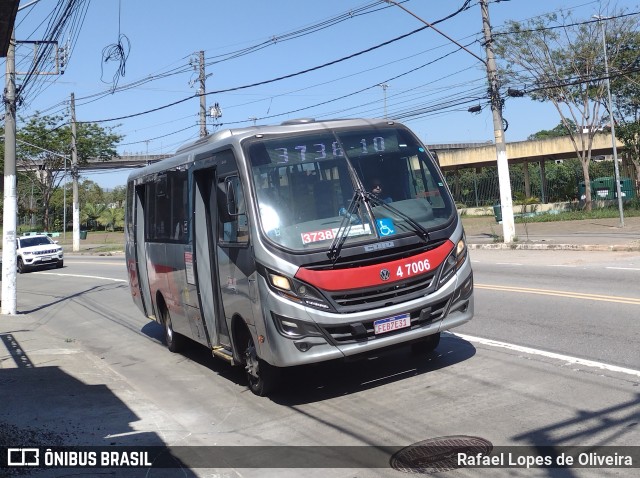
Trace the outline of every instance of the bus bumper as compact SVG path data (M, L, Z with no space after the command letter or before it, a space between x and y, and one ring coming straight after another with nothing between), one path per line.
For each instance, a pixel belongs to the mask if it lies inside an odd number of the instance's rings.
M473 276L468 258L466 262L452 279L436 291L426 296L389 307L352 314L329 313L306 307L284 300L270 291L263 280L261 284L265 307L265 329L266 342L261 349L261 357L273 365L281 367L293 366L350 357L417 341L433 334L444 331L463 324L471 319L474 311ZM276 324L278 318L289 318L314 324L318 333L292 339L283 335ZM412 326L382 334L372 334L373 321L398 316L409 313ZM354 331L355 336L345 338L344 332L347 328ZM358 337L358 331L362 331L362 335ZM369 334L363 333L369 328Z

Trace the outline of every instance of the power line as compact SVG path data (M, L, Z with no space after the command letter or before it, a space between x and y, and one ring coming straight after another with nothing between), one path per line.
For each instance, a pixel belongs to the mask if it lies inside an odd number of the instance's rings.
M322 69L354 58L373 51L406 38L422 31L430 27L425 26L407 33L355 53L317 66L279 77L250 84L209 92L206 95L220 94L264 85L291 78ZM155 108L141 112L123 116L99 120L87 121L91 123L98 123L122 120L147 114L171 107L189 100L198 95L193 95L177 101ZM470 0L465 0L462 7L453 13L439 20L432 22L431 25L435 25L451 18L468 8Z

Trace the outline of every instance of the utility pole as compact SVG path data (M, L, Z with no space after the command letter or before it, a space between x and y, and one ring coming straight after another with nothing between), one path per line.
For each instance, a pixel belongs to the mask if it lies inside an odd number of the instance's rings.
M500 203L502 215L503 235L504 243L512 243L515 238L515 228L510 180L502 113L502 102L499 89L499 84L492 42L493 42L487 0L480 0L486 53L487 59L486 64L494 129L500 196Z
M12 32L6 58L5 113L5 145L4 168L3 227L3 241L2 262L1 313L8 315L15 315L17 308L17 290L16 285L17 273L16 245L17 213L16 151L16 110L15 55L15 36Z
M80 249L80 232L79 227L80 223L79 204L78 181L78 169L77 146L76 140L77 138L77 131L75 107L75 98L74 93L71 93L70 109L71 115L71 165L72 185L73 203L72 207L73 233L72 231L73 246L72 250L77 253Z
M204 51L199 51L199 74L200 88L199 92L200 98L200 137L207 136L206 121L206 88L205 84L206 80L204 58Z

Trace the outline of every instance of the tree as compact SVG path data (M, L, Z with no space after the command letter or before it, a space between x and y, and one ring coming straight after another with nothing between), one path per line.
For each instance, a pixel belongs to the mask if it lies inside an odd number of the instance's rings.
M626 153L633 164L636 172L636 184L640 186L640 120L631 121L623 122L616 127L616 137L624 144Z
M42 116L36 112L19 130L17 136L17 162L25 171L26 176L33 182L33 186L38 190L42 202L43 216L43 226L45 230L49 230L50 222L50 203L53 192L61 183L64 176L65 160L67 172L71 166L71 127L67 124L60 126L64 122L64 118L60 116ZM112 132L112 128L104 128L95 124L88 124L78 123L77 128L77 144L78 166L87 164L90 158L106 161L118 156L115 147L123 137Z
M124 208L119 208L107 207L100 216L98 220L101 224L105 226L105 230L109 230L113 231L117 228L124 228Z
M125 206L126 198L126 186L118 186L109 191L105 193L105 198L108 204L116 206L114 207L122 208Z
M81 219L85 223L88 228L95 226L102 215L103 215L107 208L105 204L98 204L88 203L82 208Z
M614 113L617 138L624 144L626 154L635 167L637 184L640 185L640 32L626 37L626 43L620 45L620 53L617 58L618 61L611 64L610 71L614 74L611 83L612 94L614 99ZM618 76L619 72L633 71L634 73ZM612 32L608 34L608 38L618 33Z
M576 125L572 120L568 120L568 126L561 121L557 126L550 130L542 130L528 136L528 140L537 140L569 136L571 132L576 130Z
M501 75L515 85L526 85L526 91L533 100L552 103L559 114L562 123L568 132L582 167L586 192L585 207L591 211L591 189L589 171L593 138L607 117L603 109L606 93L602 37L599 23L591 20L579 22L568 12L561 15L549 14L529 20L523 23L512 21L506 23L507 33L495 35L496 53L502 66ZM635 31L635 17L630 16L607 20L609 30L618 32L616 36L612 36L607 46L607 53L612 64L622 64L620 48ZM605 17L607 12L599 12Z

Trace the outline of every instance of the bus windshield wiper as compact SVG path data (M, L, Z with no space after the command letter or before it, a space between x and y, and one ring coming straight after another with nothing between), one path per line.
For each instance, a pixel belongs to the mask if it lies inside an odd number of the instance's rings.
M354 192L354 194L350 202L348 207L344 213L337 232L331 244L327 253L330 260L332 260L334 265L338 258L343 245L347 238L352 224L352 219L355 213L359 209L364 197L363 191L358 188Z
M385 202L374 194L370 192L365 192L364 194L367 200L377 206L381 206L394 214L395 214L403 219L413 227L413 231L422 239L426 242L430 241L429 240L429 231L423 226L418 222L412 218L408 215L402 212Z

